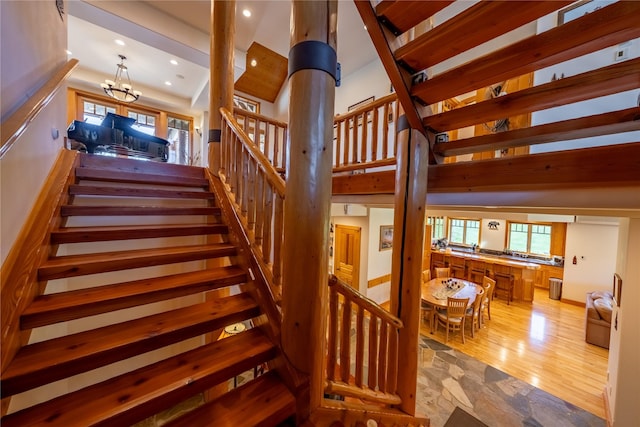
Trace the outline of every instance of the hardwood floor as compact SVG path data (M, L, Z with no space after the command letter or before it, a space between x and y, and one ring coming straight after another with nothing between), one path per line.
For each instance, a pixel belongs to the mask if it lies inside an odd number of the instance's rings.
M513 302L509 306L504 299L494 299L491 306L492 320L486 319L482 329L476 332L476 338L471 338L468 324L465 331L466 344L462 344L461 338L458 332L450 336L447 345L505 372L592 413L605 419L603 392L606 382L608 363L608 350L584 342L584 308L549 299L547 290L535 289L534 303ZM444 343L445 339L444 328L440 327L436 334L430 336L428 324L423 323L421 333Z

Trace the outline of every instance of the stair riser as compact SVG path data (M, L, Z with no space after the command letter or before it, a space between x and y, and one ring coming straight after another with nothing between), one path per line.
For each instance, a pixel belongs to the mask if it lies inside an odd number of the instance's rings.
M89 262L72 266L45 266L39 269L38 276L38 280L42 281L47 280L52 280L67 277L71 277L137 268L147 267L168 264L177 263L231 256L236 255L236 248L231 248L215 249L183 253L143 257L133 257L125 259L115 259L108 261Z
M69 188L69 194L75 196L97 196L120 197L132 197L182 199L193 199L214 200L214 197L212 193L200 191L196 191L155 189L115 187L99 186L77 185L71 185Z
M164 184L168 185L177 186L199 188L208 188L208 180L201 178L179 177L168 175L158 175L138 173L121 172L110 170L76 168L76 178L79 180L87 180L126 183L135 183L160 185Z
M71 205L61 206L61 217L80 216L145 216L190 215L206 216L211 215L220 215L220 209L213 207L151 207L129 206L93 206Z
M163 227L147 230L141 229L135 230L112 230L86 231L78 232L74 231L54 232L51 235L51 244L58 244L78 243L108 241L168 237L183 236L221 234L228 234L228 227L225 225L212 225L210 226L198 226L177 228Z
M100 301L85 305L76 305L71 308L63 308L33 315L22 315L21 320L21 329L25 330L100 314L143 305L213 290L246 282L247 278L245 274L238 274L213 281L203 281L199 283L191 283L187 286L183 287L178 286L171 289L165 289L146 293L142 295L136 295L114 299Z
M261 313L258 307L237 311L231 314L187 327L178 329L159 335L149 335L145 340L126 344L106 351L96 352L79 359L75 359L38 372L25 375L18 375L8 378L4 378L0 384L3 397L14 395L56 381L66 378L123 360L163 347L220 329L227 325L243 321L257 316Z

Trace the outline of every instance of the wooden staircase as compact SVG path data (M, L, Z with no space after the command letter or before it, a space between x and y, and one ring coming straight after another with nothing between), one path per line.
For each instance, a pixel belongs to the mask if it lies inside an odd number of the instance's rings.
M222 395L205 403L184 420L176 419L173 425L241 425L277 425L295 416L295 400L274 369L238 388L227 391L230 378L271 365L280 355L278 347L253 321L264 313L250 291L253 283L240 251L233 243L202 168L80 154L49 237L49 256L36 271L43 292L21 313L20 329L32 336L29 344L22 346L1 376L2 399L13 398L11 412L0 420L3 426L54 425L58 426L132 425L221 384ZM217 339L225 327L242 322L248 329L223 339Z

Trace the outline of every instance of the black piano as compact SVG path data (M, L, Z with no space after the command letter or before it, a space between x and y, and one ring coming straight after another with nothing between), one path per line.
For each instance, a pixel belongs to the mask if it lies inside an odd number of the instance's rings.
M85 146L88 153L122 155L166 162L168 158L168 149L169 141L161 138L146 134L130 127L135 123L135 119L111 113L108 113L99 126L76 120L71 123L67 130L68 138L77 142L76 146Z

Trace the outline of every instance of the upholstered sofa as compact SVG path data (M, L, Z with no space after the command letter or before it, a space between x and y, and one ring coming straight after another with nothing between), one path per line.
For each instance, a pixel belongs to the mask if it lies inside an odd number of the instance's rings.
M586 304L586 334L585 338L586 342L609 349L610 335L613 307L614 303L612 293L607 291L596 291L587 293Z

